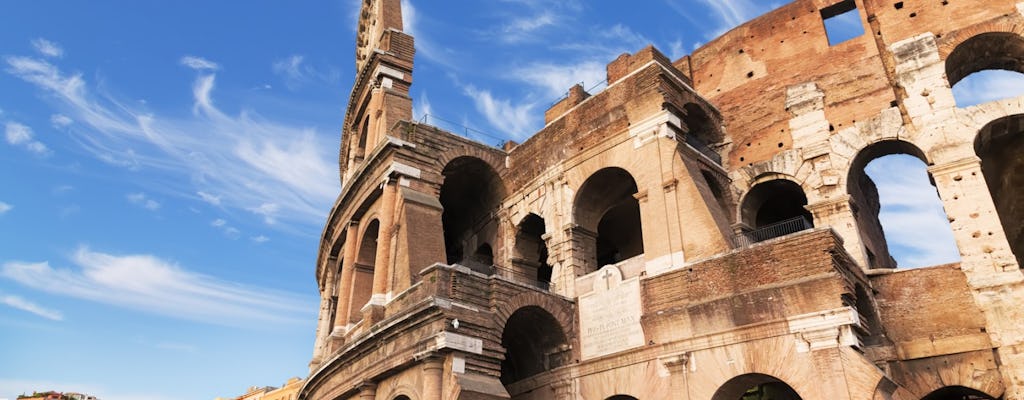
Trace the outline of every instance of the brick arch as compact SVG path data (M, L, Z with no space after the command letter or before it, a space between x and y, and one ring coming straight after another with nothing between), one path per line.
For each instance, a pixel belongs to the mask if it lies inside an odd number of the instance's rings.
M543 309L550 313L561 326L567 339L571 342L575 317L575 312L570 302L556 300L549 295L540 294L540 293L529 292L520 294L498 305L493 314L496 330L496 332L503 332L507 322L513 313L521 308L529 306L535 306Z
M508 193L508 186L506 182L506 177L505 156L502 154L497 154L495 150L490 150L476 146L464 145L450 147L436 154L433 173L440 177L444 169L454 160L461 157L470 157L478 159L489 165L499 177L503 190Z
M944 63L950 54L962 43L978 35L988 33L1012 33L1024 37L1024 24L1007 17L1003 17L996 20L984 22L943 36L937 45L940 58Z

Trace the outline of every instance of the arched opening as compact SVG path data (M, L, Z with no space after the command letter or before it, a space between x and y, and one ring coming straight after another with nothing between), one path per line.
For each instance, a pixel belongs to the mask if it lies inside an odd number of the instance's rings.
M958 107L964 107L996 100L1024 95L1024 38L1014 33L1004 32L990 32L980 34L970 38L960 44L951 52L946 61L946 73Z
M714 121L702 107L694 103L688 103L683 106L681 122L684 126L684 141L692 147L721 165L721 157L712 147L723 140L723 135Z
M532 213L525 216L518 226L512 260L514 267L514 278L521 279L526 282L534 283L543 288L547 288L551 280L552 268L548 263L548 251L544 237L546 230L544 218Z
M627 395L617 395L609 397L605 400L638 400L637 398Z
M543 308L536 306L527 306L517 310L509 317L502 334L502 345L506 350L501 366L501 381L505 386L518 381L551 370L566 364L568 360L568 343L565 335L557 320Z
M1024 145L1024 113L998 119L991 122L981 129L975 141L975 152L981 160L982 171L1008 242L1017 259L1018 265L1024 265L1021 260L1024 255L1024 224L1020 223L1024 218L1024 166Z
M350 310L350 322L354 323L362 320L362 314L359 312L365 304L369 302L372 296L372 290L378 234L380 225L378 220L374 219L367 226L363 233L357 252L353 280L351 303L349 304Z
M948 386L939 389L921 398L921 400L996 400L995 398L977 390L962 386Z
M946 215L933 180L928 172L924 153L911 143L895 140L889 140L876 143L862 149L851 164L846 188L851 198L851 208L858 225L859 234L867 255L868 268L922 267L959 261L959 253Z
M807 198L802 188L794 182L784 179L774 179L756 184L747 194L744 198L741 209L741 216L745 231L741 238L744 244L762 241L813 228L813 219L809 211L805 207L807 203Z
M754 373L738 376L731 379L721 386L713 395L712 400L801 400L799 394L790 386L784 382L774 377L767 375Z
M443 207L442 217L447 263L452 264L459 263L489 274L492 270L494 251L489 245L497 242L498 225L495 213L504 197L504 189L499 176L487 163L477 158L469 157L459 157L448 163L442 172L444 179L440 192L440 201ZM481 250L485 244L490 251L492 261L484 263L477 259L477 250Z
M493 249L491 247L488 243L482 243L477 249L474 253L473 260L475 262L487 266L492 266L494 261Z
M634 196L638 190L635 180L627 171L616 167L609 167L596 172L586 180L577 193L574 203L574 217L578 227L575 233L583 246L585 254L585 271L590 272L595 271L604 265L615 263L644 254L639 203Z
M396 397L392 400L411 400L410 397L404 395L400 395Z

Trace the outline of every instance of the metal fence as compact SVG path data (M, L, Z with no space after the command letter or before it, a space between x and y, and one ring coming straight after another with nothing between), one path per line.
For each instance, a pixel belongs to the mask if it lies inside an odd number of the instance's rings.
M813 228L813 224L804 216L799 216L793 218L770 224L754 230L747 232L740 233L736 238L739 246L746 246L755 243Z
M721 155L709 147L705 142L693 135L685 134L684 137L685 142L693 148L718 164L721 165L722 161L721 159Z

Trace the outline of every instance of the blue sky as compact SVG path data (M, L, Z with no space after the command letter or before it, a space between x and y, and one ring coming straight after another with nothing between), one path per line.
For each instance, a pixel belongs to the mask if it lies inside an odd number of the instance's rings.
M187 0L172 2L62 2L43 0L8 4L0 17L0 317L0 399L35 390L77 390L109 399L203 399L241 394L249 385L279 385L292 376L304 376L312 350L318 299L313 270L322 223L339 190L336 157L343 112L354 74L354 37L358 0L303 2L216 2ZM667 0L649 2L517 1L439 3L406 3L406 30L416 36L418 50L412 91L416 118L462 133L486 143L525 139L542 126L543 111L576 82L590 87L603 81L606 62L652 43L673 59L772 6L757 1ZM936 264L934 240L897 246L909 263ZM932 207L913 202L893 208L905 220L944 221ZM880 192L904 199L908 183L879 180ZM887 168L912 168L912 164L895 159ZM974 83L982 88L1004 77Z

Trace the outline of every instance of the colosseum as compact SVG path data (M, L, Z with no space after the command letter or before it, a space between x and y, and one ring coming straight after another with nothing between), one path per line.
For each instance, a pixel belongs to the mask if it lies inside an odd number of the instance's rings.
M411 89L415 39L403 32L400 0L363 0L356 53L357 74L345 117L339 159L342 190L322 230L316 274L322 302L309 376L299 395L308 400L555 399L559 400L1024 399L1024 289L1022 276L1024 197L1016 193L1024 183L1024 96L958 108L950 87L971 73L988 70L1024 71L1024 4L1006 0L796 0L742 25L674 61L650 46L607 63L607 88L591 94L578 85L545 112L545 126L524 142L491 147L412 119ZM916 268L896 268L880 224L878 190L864 169L870 161L894 153L921 159L940 198L961 258L957 263ZM830 43L822 21L854 10L866 33L841 43Z

